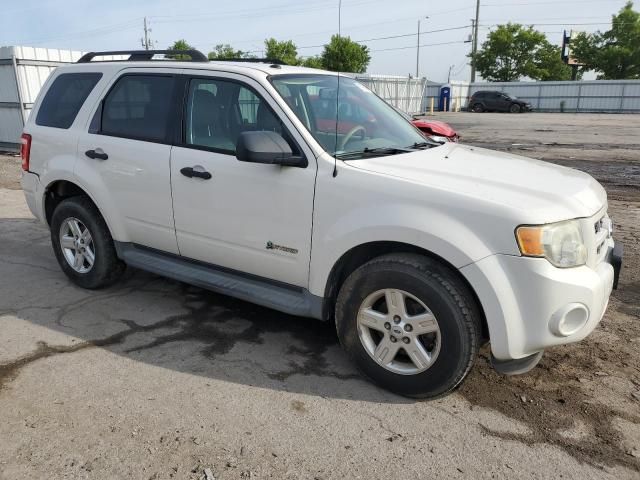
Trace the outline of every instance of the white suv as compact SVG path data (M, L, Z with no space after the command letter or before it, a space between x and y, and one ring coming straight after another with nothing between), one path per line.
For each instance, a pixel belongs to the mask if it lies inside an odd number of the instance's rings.
M504 373L523 373L534 367L547 347L581 340L598 325L621 268L621 248L613 243L605 190L588 174L534 160L453 143L441 145L428 140L390 106L350 76L265 62L209 62L199 51L179 52L192 60L160 61L153 55L176 52L134 52L89 53L76 64L60 67L51 75L36 102L23 134L23 187L31 212L50 228L54 252L63 271L76 284L93 290L114 283L128 265L299 316L335 321L340 342L362 372L381 386L408 397L433 397L447 393L460 384L470 370L482 344L490 341L493 367ZM94 61L99 55L128 55L125 61Z

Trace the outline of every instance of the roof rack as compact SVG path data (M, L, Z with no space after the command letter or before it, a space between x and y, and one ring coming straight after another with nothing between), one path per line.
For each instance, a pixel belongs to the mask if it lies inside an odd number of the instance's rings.
M76 63L90 63L95 57L114 56L124 56L129 55L128 61L141 61L152 60L155 55L165 55L165 57L170 57L175 55L186 56L190 57L190 59L180 59L180 61L203 62L207 62L208 58L201 52L197 50L123 50L121 51L114 51L92 52L87 53L80 58Z
M221 59L213 59L209 61L220 61L233 62L256 63L261 63L277 65L289 65L282 61L278 59L260 58L225 58Z

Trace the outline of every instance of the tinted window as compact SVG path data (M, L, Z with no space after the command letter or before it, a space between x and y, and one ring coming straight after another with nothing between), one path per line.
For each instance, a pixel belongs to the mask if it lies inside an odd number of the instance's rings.
M105 99L102 111L101 134L110 135L152 141L162 141L166 139L172 101L173 77L167 76L135 75L124 75L114 86Z
M280 121L265 101L249 88L243 86L238 83L214 79L192 79L190 83L186 111L185 134L185 144L205 147L231 154L235 153L238 136L244 131L265 130L274 131L286 138L295 153L297 148Z
M102 73L70 73L60 75L53 81L42 102L37 115L36 120L37 125L67 129L72 125L82 105L101 77Z

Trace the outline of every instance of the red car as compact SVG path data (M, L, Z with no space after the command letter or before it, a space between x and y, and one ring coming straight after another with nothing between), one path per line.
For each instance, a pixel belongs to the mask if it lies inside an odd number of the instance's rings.
M442 121L423 119L415 119L411 118L411 123L428 136L437 141L441 141L458 142L460 137L450 125Z
M460 137L450 125L445 122L434 120L430 120L422 118L420 119L416 119L394 106L393 108L427 136L429 136L432 140L443 143L446 142L458 142Z

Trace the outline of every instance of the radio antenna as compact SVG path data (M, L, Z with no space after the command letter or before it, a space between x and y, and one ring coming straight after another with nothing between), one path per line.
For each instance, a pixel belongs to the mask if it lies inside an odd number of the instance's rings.
M335 135L334 158L334 162L333 177L335 178L337 175L337 150L338 144L339 122L339 101L340 79L340 71L338 71L337 74L336 105L336 118ZM342 0L339 0L338 5L338 39L340 42L341 34L341 8ZM337 44L340 46L340 43Z

